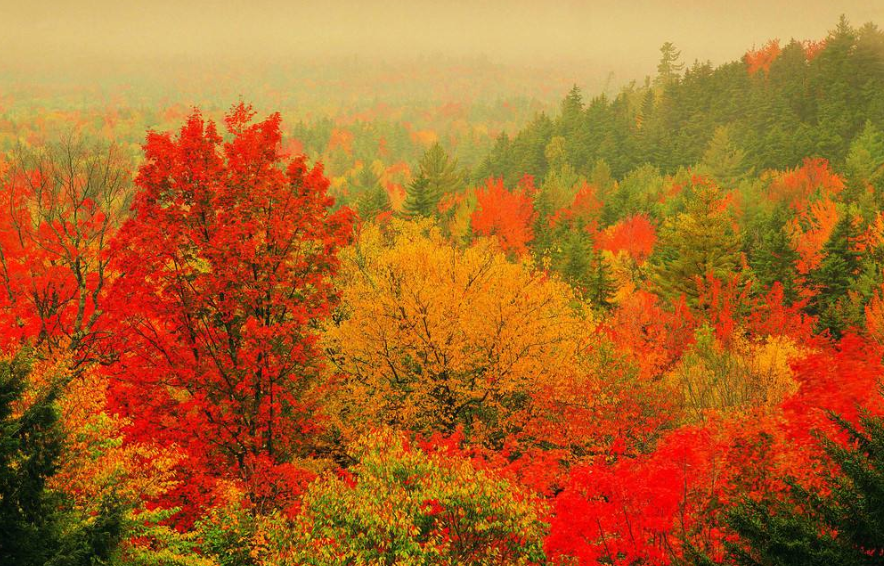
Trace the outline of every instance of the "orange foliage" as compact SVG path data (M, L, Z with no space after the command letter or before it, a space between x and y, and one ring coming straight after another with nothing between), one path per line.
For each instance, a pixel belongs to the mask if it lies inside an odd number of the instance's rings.
M810 61L814 60L819 53L825 49L826 41L825 39L817 41L811 40L806 40L801 43L803 47L806 60Z
M754 75L760 70L764 71L765 76L769 76L770 66L779 57L781 50L778 40L770 40L762 47L756 50L751 50L747 52L744 59L747 66L747 70L750 75Z
M576 194L572 203L569 207L558 210L550 217L549 224L553 227L563 224L580 224L587 232L594 233L597 229L597 225L603 204L597 196L598 189L584 181Z
M347 130L336 128L331 131L331 135L327 147L327 152L331 152L338 148L342 149L347 155L352 155L352 144L354 140L354 134Z
M787 227L793 242L793 247L800 256L796 263L797 271L804 276L811 271L818 268L823 258L823 248L834 230L839 218L837 207L835 202L826 197L821 200L813 202L796 217L790 220Z
M294 157L305 153L305 148L303 142L297 138L291 137L285 143L281 154L287 157Z
M605 322L606 331L619 349L629 354L638 367L640 376L645 379L651 379L659 376L679 358L683 350L692 340L695 323L692 314L683 301L675 304L672 311L662 309L660 298L656 295L643 290L637 290L623 298L613 312L611 318Z
M428 148L439 140L439 136L435 131L429 130L420 130L411 132L410 135L411 140L417 145Z
M644 263L650 255L656 241L656 228L644 214L640 214L625 219L608 228L601 233L596 243L598 249L610 251L615 254L624 252L639 264Z
M531 177L525 176L515 191L509 191L504 187L502 179L488 179L484 187L476 190L478 205L471 218L471 226L476 233L483 236L497 236L501 248L518 256L526 254L528 250L528 244L534 239L533 224L536 214L534 210L532 196L536 190Z
M830 170L828 160L821 158L806 158L801 166L796 168L775 174L767 189L767 196L774 203L786 203L799 213L809 206L810 202L817 199L832 198L839 194L845 187L844 180L838 175Z

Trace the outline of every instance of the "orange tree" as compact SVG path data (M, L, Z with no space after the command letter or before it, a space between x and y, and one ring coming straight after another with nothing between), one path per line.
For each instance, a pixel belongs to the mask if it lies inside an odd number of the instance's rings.
M344 263L340 277L343 305L340 319L325 331L326 347L341 376L328 404L345 437L352 438L375 424L388 424L421 433L452 433L461 426L470 440L490 446L499 445L528 409L531 392L542 384L575 378L577 357L583 348L592 323L580 310L570 288L523 263L510 263L491 240L481 239L465 250L451 246L431 222L394 221L386 228L366 224L356 244L341 255Z

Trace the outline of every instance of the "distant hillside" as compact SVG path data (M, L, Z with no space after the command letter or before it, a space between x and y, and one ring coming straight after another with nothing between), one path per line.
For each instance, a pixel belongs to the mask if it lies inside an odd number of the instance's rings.
M565 159L578 173L589 174L598 159L605 160L616 178L643 164L652 164L665 173L700 162L717 129L725 127L730 142L745 152L747 164L759 169L795 167L806 157L825 157L837 165L844 161L851 141L860 133L867 120L880 129L884 124L884 33L871 22L855 29L843 18L822 42L792 40L783 47L777 39L735 61L714 68L708 63L697 62L688 66L681 62L675 45L664 45L657 76L646 80L644 85L631 84L613 99L600 95L587 103L576 86L564 99L558 116L541 115L513 138L503 133L482 166L475 170L475 179L501 175L510 183L526 173L542 178L550 168L545 149L557 135L564 139Z

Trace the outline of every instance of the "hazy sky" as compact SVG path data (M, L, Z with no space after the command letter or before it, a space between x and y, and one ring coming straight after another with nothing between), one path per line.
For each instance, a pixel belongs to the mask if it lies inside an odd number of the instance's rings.
M606 67L651 71L663 41L673 41L681 48L684 60L709 59L716 63L738 58L747 48L771 38L821 38L834 26L840 13L845 13L855 26L870 20L884 26L884 0L437 0L145 0L0 0L0 61L21 63L33 68L149 56L174 57L190 60L261 57L292 59L334 57L394 58L439 53L454 56L487 56L491 61L540 63L571 61L589 62Z

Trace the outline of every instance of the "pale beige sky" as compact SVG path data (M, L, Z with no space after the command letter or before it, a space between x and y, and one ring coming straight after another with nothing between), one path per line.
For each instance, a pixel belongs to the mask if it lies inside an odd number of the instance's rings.
M839 15L844 12L855 26L870 20L884 26L884 0L397 0L0 0L0 63L15 62L36 69L108 60L153 57L222 61L228 58L304 59L321 60L328 57L405 58L438 53L454 57L486 55L490 60L508 63L590 62L606 70L631 69L643 73L652 71L662 42L673 41L681 48L684 60L709 59L716 63L738 58L747 48L771 38L821 38L836 24Z

